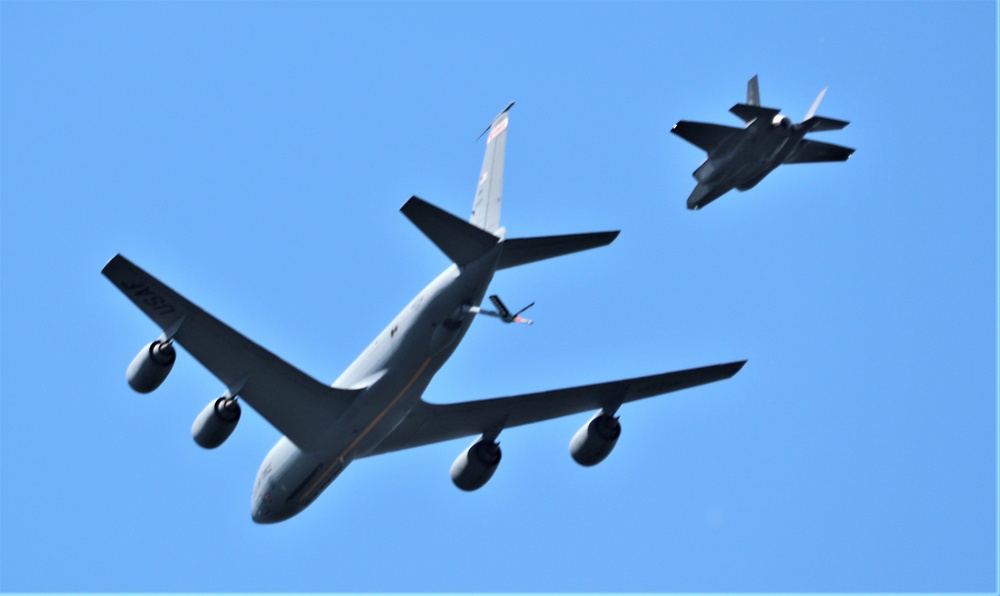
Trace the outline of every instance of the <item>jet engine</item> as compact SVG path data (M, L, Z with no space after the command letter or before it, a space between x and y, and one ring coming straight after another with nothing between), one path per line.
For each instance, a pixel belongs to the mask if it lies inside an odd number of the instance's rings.
M453 464L450 473L454 484L460 489L466 491L474 491L485 485L493 475L501 459L502 454L498 443L493 441L480 439L460 454Z
M793 125L792 121L786 116L779 114L774 117L772 121L772 127L780 136L785 137L789 136Z
M127 369L126 376L129 385L136 391L140 393L150 393L161 385L171 370L176 358L176 351L170 341L156 340L143 347L132 361Z
M206 449L215 449L224 443L232 433L236 427L241 415L241 407L235 398L223 396L208 404L195 420L191 430L193 438L197 444Z
M621 428L617 417L600 412L595 416L574 435L569 445L570 454L577 463L584 466L593 466L604 460L614 448L621 433Z

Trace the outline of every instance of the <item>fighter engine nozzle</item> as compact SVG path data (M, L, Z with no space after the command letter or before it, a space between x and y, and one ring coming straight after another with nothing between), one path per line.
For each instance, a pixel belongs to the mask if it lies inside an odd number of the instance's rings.
M783 136L787 136L794 126L793 122L786 116L779 114L774 117L772 121L772 126L777 132Z
M779 114L774 117L772 121L772 125L776 127L786 128L790 128L793 124L791 120L786 116Z

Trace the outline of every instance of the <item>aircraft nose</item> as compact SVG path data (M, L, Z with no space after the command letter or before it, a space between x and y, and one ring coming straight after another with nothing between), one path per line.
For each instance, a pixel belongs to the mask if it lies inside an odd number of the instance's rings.
M255 523L264 525L276 523L281 520L271 515L273 514L268 508L260 508L252 511L252 519Z
M299 510L286 504L280 503L268 493L264 493L253 500L251 515L254 522L260 524L274 524L288 519L297 514Z
M251 515L252 519L255 523L262 524L270 523L270 519L272 510L269 506L260 499L255 498L251 506Z
M273 500L270 494L264 493L256 496L253 500L251 511L253 521L259 524L270 524L280 520L280 516L276 514L273 505Z

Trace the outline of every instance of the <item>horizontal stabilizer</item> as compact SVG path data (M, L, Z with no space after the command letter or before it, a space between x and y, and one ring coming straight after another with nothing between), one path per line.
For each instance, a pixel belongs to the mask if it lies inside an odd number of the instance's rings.
M820 132L825 131L840 130L846 127L850 123L846 121L818 116L813 116L799 124L809 132Z
M455 263L462 266L484 255L500 241L498 237L435 206L413 195L401 208L401 212L409 219L443 252Z
M776 109L744 104L736 104L729 110L734 114L747 123L759 119L771 120L780 113L780 110Z
M796 150L784 161L789 164L800 163L827 162L846 161L855 151L855 149L832 144L803 139Z
M704 151L710 153L734 133L740 132L744 129L708 123L685 121L681 120L670 131L700 148Z
M619 231L510 239L504 241L503 249L497 269L504 269L608 245L618 236Z

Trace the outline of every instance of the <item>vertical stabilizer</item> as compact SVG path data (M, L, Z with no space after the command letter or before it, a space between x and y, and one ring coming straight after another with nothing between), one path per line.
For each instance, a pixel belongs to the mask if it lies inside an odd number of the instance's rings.
M752 106L760 106L760 97L758 83L758 76L754 75L748 82L747 89L747 100L746 104Z
M513 105L513 101L495 118L489 127L483 134L488 134L486 150L477 188L470 223L490 233L496 233L500 228L500 220L503 178L508 112Z
M814 116L827 90L825 87L820 93L805 116L804 121L808 120Z

